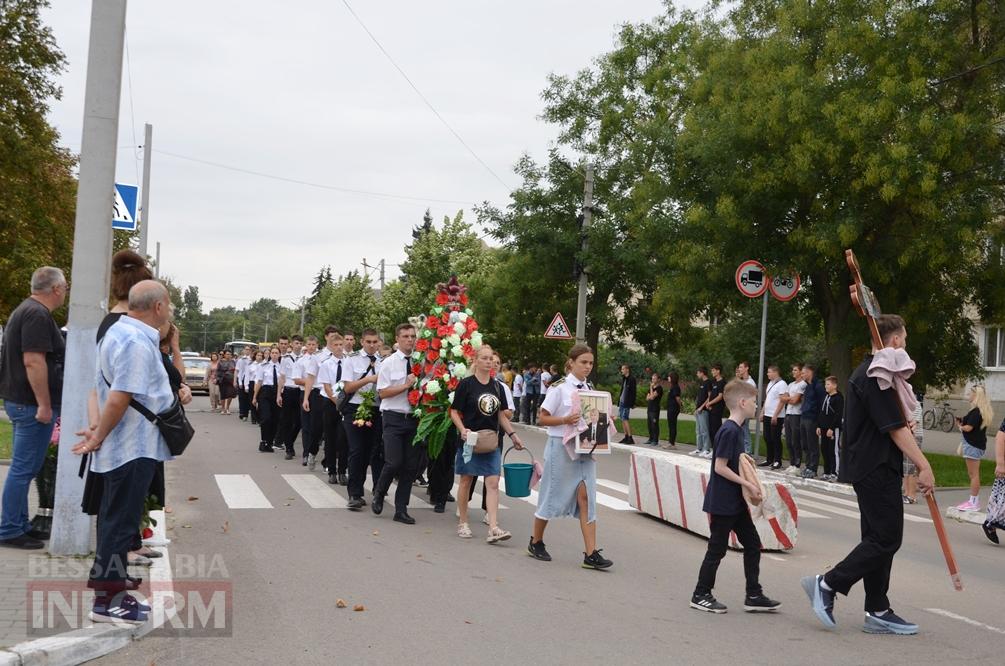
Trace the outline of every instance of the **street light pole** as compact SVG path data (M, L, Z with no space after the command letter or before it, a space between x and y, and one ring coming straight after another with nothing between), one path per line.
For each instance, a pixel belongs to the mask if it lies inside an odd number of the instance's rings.
M152 143L152 125L146 122L145 127L143 148L144 152L142 189L141 193L139 254L146 260L148 247L149 213L149 198L151 167Z
M67 343L63 390L67 398L62 413L52 531L48 552L55 555L84 555L90 552L90 518L80 510L84 481L78 477L79 458L70 451L78 439L75 433L88 427L87 397L93 389L97 357L95 341L96 332L107 310L112 242L112 218L126 10L127 0L104 0L92 3L80 162L76 204Z
M588 281L586 266L582 264L580 268L577 305L576 330L575 334L577 343L584 343L586 339L586 316ZM587 248L587 232L592 219L594 172L592 165L587 165L584 198L582 238L582 251L584 258Z

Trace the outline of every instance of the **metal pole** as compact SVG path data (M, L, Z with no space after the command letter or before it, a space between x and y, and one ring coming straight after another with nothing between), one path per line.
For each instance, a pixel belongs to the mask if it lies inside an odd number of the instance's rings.
M304 332L305 320L305 316L306 298L304 297L301 302L301 313L299 333L302 336Z
M53 520L49 552L55 555L84 555L90 552L90 518L80 510L84 481L78 477L79 458L70 451L79 438L74 434L88 426L87 397L95 386L96 351L95 338L97 329L107 310L112 242L112 217L126 9L127 0L106 0L92 3L80 163L76 205L67 344L64 374L64 401L62 414Z
M580 267L577 304L576 331L576 342L583 343L586 339L586 315L588 280L586 265ZM587 230L590 225L592 217L593 193L593 183L594 171L592 165L587 165L584 196L582 252L584 257L587 249Z
M145 127L143 150L144 148L143 173L141 199L139 254L143 257L147 258L149 221L149 201L152 147L152 125L146 122Z
M156 244L155 272L155 278L159 279L160 275L160 249L161 245L160 241L157 241Z
M764 389L764 366L766 335L766 327L768 311L768 292L766 289L763 298L760 344L758 362L758 386L759 404L763 410L765 392ZM755 421L755 436L753 449L755 459L758 455L761 430L762 418L757 418Z
M385 259L380 259L380 266L379 281L382 294L384 290L385 284Z
M206 351L207 343L208 326L208 322L204 322L204 331L202 351L204 352Z

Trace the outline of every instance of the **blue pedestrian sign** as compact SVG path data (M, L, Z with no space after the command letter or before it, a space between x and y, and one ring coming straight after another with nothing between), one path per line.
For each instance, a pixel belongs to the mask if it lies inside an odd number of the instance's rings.
M135 231L137 226L136 220L137 214L137 196L138 190L137 186L116 183L114 187L114 197L112 225L114 229L130 231Z

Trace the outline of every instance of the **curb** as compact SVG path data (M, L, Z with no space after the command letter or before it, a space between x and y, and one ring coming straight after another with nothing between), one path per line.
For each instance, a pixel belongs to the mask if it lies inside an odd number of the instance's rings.
M174 606L172 578L167 547L158 547L153 549L163 553L165 557L154 559L148 570L148 581L157 584L150 602L150 621L142 625L125 627L108 624L91 624L87 627L18 644L8 648L0 649L0 666L55 666L77 664L103 656L122 648L158 628L177 614L177 610ZM163 511L150 512L157 519L156 536L164 537L165 517ZM166 604L167 599L171 600L170 609Z
M955 507L950 507L946 509L945 516L947 518L956 520L962 523L983 524L986 520L986 513L968 511L967 513L959 510Z

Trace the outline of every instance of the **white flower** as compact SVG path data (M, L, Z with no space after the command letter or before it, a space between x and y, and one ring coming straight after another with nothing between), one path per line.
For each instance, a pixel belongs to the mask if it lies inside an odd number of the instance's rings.
M467 373L467 369L464 363L456 363L453 368L451 372L453 376L458 377L465 377Z
M466 326L460 322L454 323L454 330L457 336L461 336L465 334L466 330Z
M452 404L454 400L455 392L453 391L451 391L448 396L448 401Z
M426 384L425 389L426 393L431 395L435 395L441 390L441 386L438 380L431 380Z
M422 352L417 351L413 351L411 358L416 361L420 361L423 356Z
M461 347L461 340L460 335L455 333L443 339L445 343L452 347Z
M452 311L449 316L449 323L453 324L459 320L460 313L456 311Z
M473 349L478 349L482 346L483 342L481 332L476 331L471 335L470 342Z
M458 312L456 313L457 317L457 320L461 322L465 322L468 318L468 314L464 312Z

